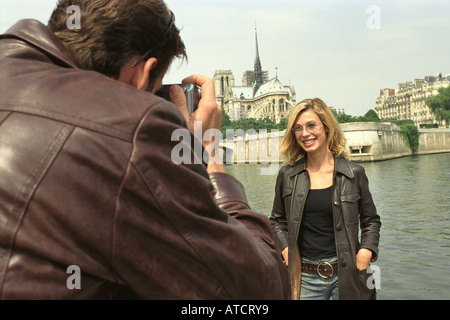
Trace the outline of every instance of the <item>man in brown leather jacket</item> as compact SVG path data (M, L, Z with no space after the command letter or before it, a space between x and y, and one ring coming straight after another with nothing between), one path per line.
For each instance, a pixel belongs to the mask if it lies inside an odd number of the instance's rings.
M195 113L188 115L183 91L177 86L171 88L171 103L154 95L161 85L163 77L174 57L185 57L185 50L171 12L161 0L98 0L59 1L48 27L34 20L21 20L0 37L0 299L102 299L125 298L158 299L285 299L288 293L287 271L276 249L273 231L266 217L249 210L242 185L217 163L189 163L175 164L171 156L173 148L181 141L171 141L174 130L186 128L194 132L193 121L201 121L203 131L220 128L221 110L215 102L213 81L209 78L196 75L185 79L202 87L202 98ZM74 7L80 11L79 27L69 28L70 9ZM204 158L192 151L191 159ZM202 141L204 148L212 142Z

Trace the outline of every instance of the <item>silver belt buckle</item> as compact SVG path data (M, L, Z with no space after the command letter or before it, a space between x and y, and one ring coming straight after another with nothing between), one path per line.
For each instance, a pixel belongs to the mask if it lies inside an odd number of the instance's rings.
M322 262L318 264L317 268L316 272L317 270L318 275L324 279L326 279L331 278L334 272L333 266L328 262ZM327 266L329 266L331 273L329 275L325 275L321 274L320 269L320 268L322 265ZM327 271L327 269L323 270L326 271Z

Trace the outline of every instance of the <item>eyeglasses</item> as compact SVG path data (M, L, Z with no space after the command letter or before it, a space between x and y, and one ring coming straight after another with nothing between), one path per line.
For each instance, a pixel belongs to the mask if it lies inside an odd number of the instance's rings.
M175 16L173 12L171 11L170 10L171 17L171 21L167 29L163 34L156 45L151 48L144 54L140 57L132 64L132 68L133 68L137 65L143 60L147 58L150 54L161 42L168 34L173 27L175 23Z
M303 133L303 129L305 128L307 132L311 133L315 133L319 128L318 126L320 123L321 122L317 122L315 123L309 123L304 126L306 127L300 126L302 125L295 125L291 130L293 134L299 133L301 134Z

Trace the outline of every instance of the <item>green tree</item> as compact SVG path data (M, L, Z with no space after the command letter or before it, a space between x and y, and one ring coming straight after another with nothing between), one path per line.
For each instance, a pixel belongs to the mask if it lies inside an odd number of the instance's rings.
M376 110L371 109L364 115L365 121L370 122L380 122L380 119L375 111Z
M346 114L337 114L335 110L332 109L331 111L333 114L338 123L359 122L379 122L381 121L376 113L373 109L371 109L363 116L354 116Z
M388 121L396 124L400 127L405 124L409 124L414 125L414 121L410 119L405 119L401 120L386 120Z
M230 126L231 125L231 121L229 116L226 113L222 107L222 128L226 128Z
M417 126L413 124L408 123L400 126L401 133L406 144L413 152L417 151L419 146L419 134Z
M279 123L278 122L277 127L280 131L285 130L287 129L288 119L288 117L281 119Z
M338 123L342 123L357 122L358 120L357 118L351 115L345 114L336 114L336 116L335 117L338 122Z
M444 120L448 126L450 119L450 87L443 87L438 90L439 94L435 96L428 98L425 102L430 108L434 114L436 118L440 121Z
M256 133L257 133L263 130L267 130L269 132L276 129L282 130L286 129L286 125L284 125L284 128L280 129L284 124L277 124L268 118L258 120L253 118L246 119L242 119L235 121L230 121L230 119L227 115L222 117L222 136L227 138L227 129L234 131L238 129L242 129L245 132L251 129L254 129Z

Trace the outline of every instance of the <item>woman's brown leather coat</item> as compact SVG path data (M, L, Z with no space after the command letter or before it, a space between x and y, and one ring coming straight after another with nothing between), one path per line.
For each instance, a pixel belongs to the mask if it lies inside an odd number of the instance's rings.
M267 218L250 210L241 184L230 175L217 173L209 177L203 164L174 164L170 154L179 141L171 141L173 131L186 127L184 118L174 105L156 96L96 73L79 69L60 41L42 23L25 19L17 24L0 37L0 299L100 299L123 298L164 299L285 299L288 293L287 272L277 251L273 231Z
M332 197L335 238L338 262L338 286L340 299L366 299L374 297L374 290L370 290L367 285L369 274L364 270L358 271L356 267L356 253L361 248L370 249L373 253L372 261L376 260L378 255L379 233L381 223L371 196L368 185L368 181L364 168L343 158L335 158L335 167L334 182L332 188ZM300 291L301 271L301 261L297 245L297 240L302 219L302 213L309 190L309 177L306 167L306 158L302 158L294 166L286 165L279 172L276 183L274 204L270 220L276 234L278 247L280 252L288 246L288 265L291 287L291 299L298 299ZM359 232L361 228L360 239Z

